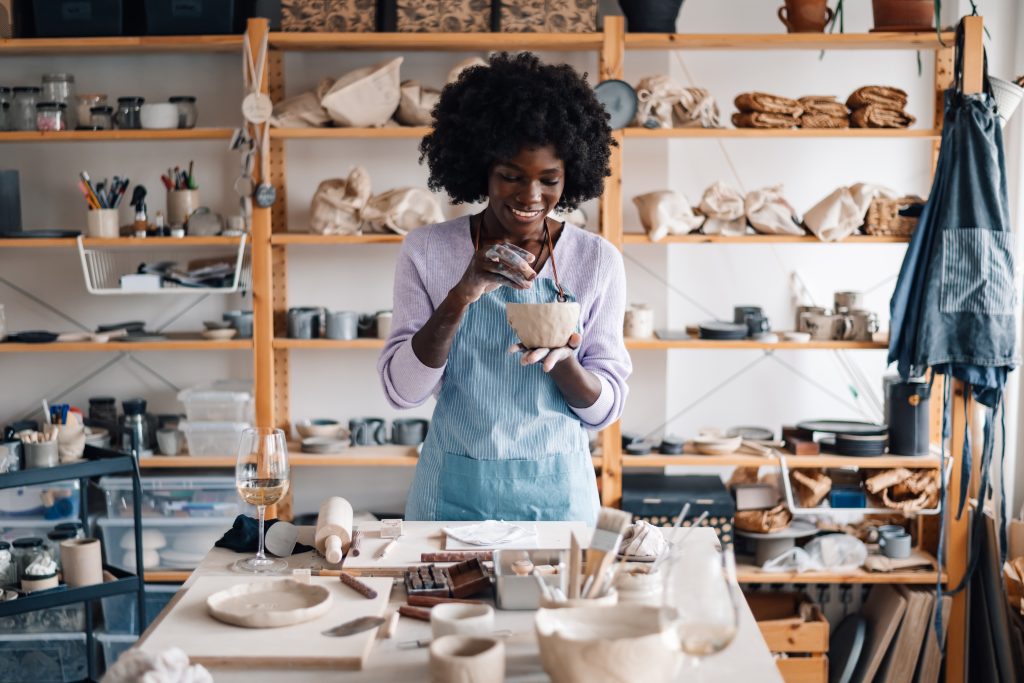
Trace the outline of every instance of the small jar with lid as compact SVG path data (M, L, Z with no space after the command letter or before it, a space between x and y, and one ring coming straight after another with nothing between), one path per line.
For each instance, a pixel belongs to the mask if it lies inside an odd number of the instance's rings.
M118 104L115 116L115 122L118 129L141 129L141 107L145 101L143 97L122 97L118 98Z
M42 88L41 99L50 102L60 102L66 105L65 119L68 123L64 129L72 129L76 126L75 115L73 107L75 103L75 79L73 75L68 73L49 73L42 76Z
M115 397L99 396L101 397L90 397L88 401L89 405L89 420L99 422L105 423L104 426L111 425L117 425L118 421L118 412Z
M68 108L65 102L44 101L40 102L36 105L36 129L40 131L64 131L68 129Z
M0 104L0 131L7 131L11 130L11 103L3 100Z
M82 522L78 521L71 521L67 522L63 522L55 525L53 530L60 531L73 531L73 534L72 538L85 538L84 528Z
M13 94L11 88L7 86L0 86L0 103L7 102L8 104L12 103L13 99Z
M14 87L13 92L13 102L11 110L11 129L19 131L29 131L36 130L36 107L41 91L40 87Z
M82 94L76 96L74 100L74 104L76 124L76 128L81 129L88 130L93 128L92 119L92 109L95 107L102 107L107 105L107 96L104 94Z
M112 107L104 105L90 108L89 130L111 130L114 126L114 111Z
M60 553L60 545L63 541L77 538L77 532L73 529L56 529L56 528L47 533L48 547L50 555L57 564L58 569L62 569Z
M14 556L17 568L18 580L24 578L26 569L31 565L42 560L48 561L52 559L41 537L24 537L14 540L12 544Z
M196 127L198 114L195 96L174 96L169 98L169 102L175 104L178 110L178 129L190 129Z
M4 541L0 541L0 586L10 586L17 585L18 579L17 565L14 558L10 543Z

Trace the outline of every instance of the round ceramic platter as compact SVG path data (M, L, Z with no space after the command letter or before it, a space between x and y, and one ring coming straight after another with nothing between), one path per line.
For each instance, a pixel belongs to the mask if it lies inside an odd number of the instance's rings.
M832 420L813 420L798 423L797 428L805 431L860 436L879 436L886 435L888 431L887 425L854 421Z
M817 527L813 524L809 522L801 520L795 520L786 528L775 532L767 533L749 532L737 528L736 533L745 537L756 539L765 539L800 538L813 535L818 531Z
M612 79L600 82L594 89L595 95L610 116L609 124L612 129L620 129L629 125L635 118L638 105L637 94L631 85L625 81Z
M830 637L829 658L833 676L831 680L837 683L851 683L861 655L866 637L867 625L865 618L859 614L852 614L845 617Z
M737 426L727 430L726 434L731 437L738 436L745 440L754 441L772 441L775 435L771 429L755 426Z
M213 618L228 624L249 628L276 628L305 622L322 616L330 609L332 598L330 591L325 586L313 584L303 584L287 579L240 584L213 594L206 601L208 611Z

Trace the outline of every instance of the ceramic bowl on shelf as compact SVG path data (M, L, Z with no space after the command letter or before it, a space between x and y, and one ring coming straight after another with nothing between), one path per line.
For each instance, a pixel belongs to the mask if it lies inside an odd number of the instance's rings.
M205 329L210 330L230 329L232 326L231 320L208 320L203 322Z
M348 438L349 434L348 430L337 420L325 418L312 419L302 420L295 423L295 428L301 439L314 438L343 439Z
M809 332L797 331L790 331L781 333L784 340L789 342L806 343L811 340L811 335Z
M236 336L238 330L231 328L226 329L209 329L205 330L201 333L203 338L211 340L224 341L229 340Z
M716 434L701 434L693 439L693 443L696 450L703 455L727 455L736 452L742 444L743 438L741 435L731 437L723 436Z
M348 440L326 437L311 437L302 439L301 446L302 453L317 454L336 454L342 452L348 445Z

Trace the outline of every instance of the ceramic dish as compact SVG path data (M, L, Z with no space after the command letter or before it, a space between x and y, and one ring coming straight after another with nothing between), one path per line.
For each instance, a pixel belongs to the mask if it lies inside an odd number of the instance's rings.
M336 420L330 419L312 419L310 420L303 420L295 423L295 427L296 431L302 439L313 438L343 439L348 438L349 432L341 423Z
M224 341L232 339L237 334L237 330L232 328L226 329L208 329L202 332L202 336L207 339Z
M580 305L576 302L554 302L550 303L506 303L506 314L508 322L518 336L521 343L528 348L559 348L566 345L579 320L580 314Z
M231 328L231 322L226 320L209 320L203 322L205 329L210 330L227 329Z
M693 443L696 450L700 453L706 455L727 455L736 452L742 444L743 438L740 436L728 437L724 437L716 435L701 435L693 439Z
M882 436L888 433L887 425L856 421L834 420L814 420L797 423L796 427L804 431L836 434L870 436Z
M613 129L623 128L631 124L635 118L638 106L637 93L629 83L621 80L610 79L601 82L594 87L594 93L609 115L609 126Z
M316 454L334 454L342 452L348 446L348 442L344 440L327 437L310 437L302 440L301 445L301 451L305 453Z
M790 342L805 343L811 341L811 334L807 332L794 331L782 332L782 338L786 341Z
M327 613L332 603L331 593L325 586L314 584L305 584L287 579L240 584L211 595L206 602L208 612L214 618L225 623L248 628L274 628L301 623L315 619Z
M745 440L756 441L772 441L774 438L774 433L771 429L755 426L737 426L727 430L726 435L730 437L734 437L738 436Z
M719 340L736 340L745 339L748 335L749 331L747 325L718 321L712 321L701 323L698 327L700 338L704 339Z
M632 442L624 447L628 455L646 455L650 453L653 447L653 443L643 440Z

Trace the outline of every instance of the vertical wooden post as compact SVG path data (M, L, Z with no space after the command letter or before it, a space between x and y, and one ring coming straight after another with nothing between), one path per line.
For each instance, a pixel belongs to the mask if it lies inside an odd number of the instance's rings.
M952 47L941 47L935 50L934 95L934 108L933 129L941 132L943 127L945 91L953 85L954 51ZM932 145L932 162L931 169L934 176L937 164L941 140L933 140Z

